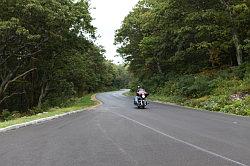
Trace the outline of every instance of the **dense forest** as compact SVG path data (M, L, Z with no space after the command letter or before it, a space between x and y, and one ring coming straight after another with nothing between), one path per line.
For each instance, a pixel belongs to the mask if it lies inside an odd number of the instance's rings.
M191 0L141 0L124 20L121 28L117 30L116 35L115 42L119 47L117 51L125 60L129 67L129 71L134 75L131 84L132 91L138 85L142 85L151 92L153 98L182 104L215 111L220 111L234 113L244 115L250 114L250 64L250 0L201 0L197 1Z
M90 14L90 8L89 1L85 0L76 1L68 0L2 0L0 2L0 100L0 118L7 114L14 112L26 114L33 108L38 108L58 106L62 105L68 99L81 96L88 93L124 87L127 81L123 67L115 65L105 59L104 54L105 50L102 47L95 44L96 36L96 28L91 25L92 18Z

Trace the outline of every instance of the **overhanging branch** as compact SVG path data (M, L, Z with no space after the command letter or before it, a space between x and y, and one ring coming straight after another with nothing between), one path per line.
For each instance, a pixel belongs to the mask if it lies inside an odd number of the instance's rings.
M31 69L17 76L10 81L9 82L9 83L13 82L22 77L26 75L30 72L35 70L38 68L35 68Z
M26 75L30 72L36 70L36 68L32 68L34 69L31 69L17 76L11 80L6 83L2 91L2 93L4 93L9 85L11 83L22 77Z
M12 97L16 95L20 95L26 93L24 92L20 93L13 93L11 94L12 95L6 96L2 99L0 101L0 105L7 99Z

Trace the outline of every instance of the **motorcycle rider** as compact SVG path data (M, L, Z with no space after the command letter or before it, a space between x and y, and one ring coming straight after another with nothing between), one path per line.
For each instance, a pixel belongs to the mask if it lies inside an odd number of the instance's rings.
M138 86L137 88L136 95L134 99L134 104L137 105L138 103L138 97L139 97L141 93L145 93L147 97L148 95L149 94L145 91L146 90L140 87L142 86Z

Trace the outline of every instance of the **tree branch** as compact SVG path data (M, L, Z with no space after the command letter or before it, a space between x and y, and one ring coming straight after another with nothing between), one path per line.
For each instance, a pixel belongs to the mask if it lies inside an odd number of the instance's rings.
M10 81L8 82L10 83L15 81L20 78L24 76L30 72L36 70L38 68L34 68L32 69L31 69L18 76L17 76Z
M7 63L7 60L13 55L9 55L5 60L4 58L0 65L1 67L6 61Z
M9 85L11 83L22 77L26 75L30 72L34 70L36 70L36 68L32 68L34 69L31 69L17 76L11 80L6 83L2 91L0 88L1 91L0 96L2 92L3 94Z
M0 101L0 106L6 99L10 98L15 95L20 95L26 93L24 92L20 93L12 93L11 95L7 96L6 96L2 99Z

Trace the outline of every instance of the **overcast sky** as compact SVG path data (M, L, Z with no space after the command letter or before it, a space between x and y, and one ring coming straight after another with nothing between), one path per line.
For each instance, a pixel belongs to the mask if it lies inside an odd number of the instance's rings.
M98 44L99 44L105 47L107 60L108 59L112 60L116 63L121 62L121 58L115 57L115 55L117 55L116 51L116 47L112 44L114 43L114 39L115 29L116 31L120 27L124 18L132 9L136 4L139 0L91 0L91 6L92 8L96 7L91 12L92 15L94 19L95 19L93 23L95 27L97 27L98 31L97 32L101 37L102 38L98 39Z

